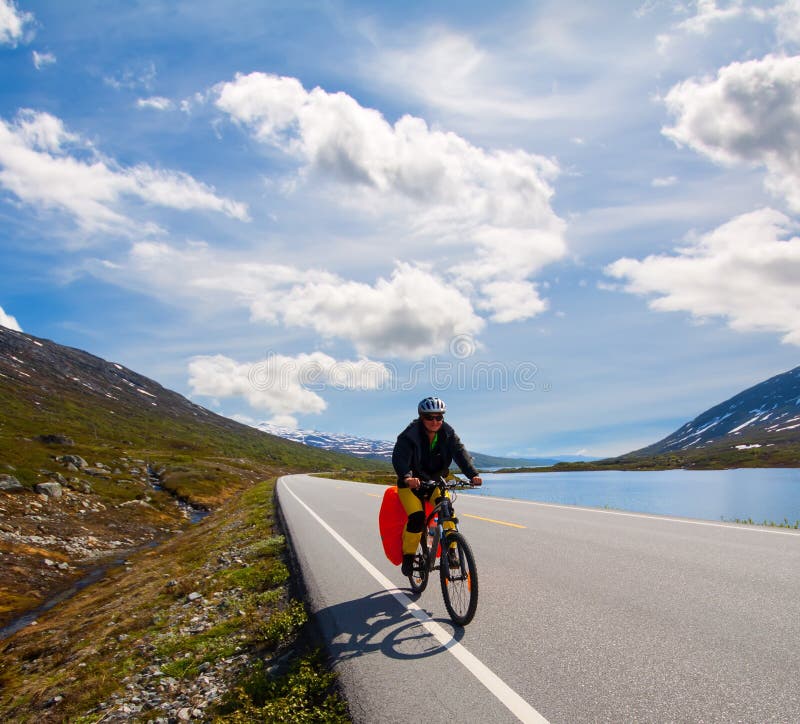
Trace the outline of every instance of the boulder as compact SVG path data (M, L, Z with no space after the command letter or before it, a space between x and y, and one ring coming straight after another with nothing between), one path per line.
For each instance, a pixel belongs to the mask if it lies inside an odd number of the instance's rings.
M65 465L73 465L79 469L84 469L88 467L88 463L81 457L77 455L64 455L56 458L57 461Z
M34 487L35 492L56 499L62 498L62 486L56 482L46 482L44 483L36 484Z
M7 474L0 474L0 491L9 492L15 492L22 491L24 488L16 478Z

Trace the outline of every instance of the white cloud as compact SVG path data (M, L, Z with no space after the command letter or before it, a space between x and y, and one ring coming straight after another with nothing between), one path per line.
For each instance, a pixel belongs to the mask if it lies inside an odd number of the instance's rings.
M341 337L351 340L359 353L413 358L440 351L458 334L476 334L483 326L483 321L474 314L470 301L460 292L429 271L409 264L399 263L389 279L379 278L373 285L339 279L335 277L294 286L282 300L280 309L284 324L311 327L324 337Z
M20 111L13 122L0 121L0 184L26 203L38 208L63 210L73 216L81 228L88 231L133 228L136 224L118 209L124 199L134 197L151 204L185 210L196 209L217 211L241 220L249 218L245 205L217 195L214 189L179 171L156 169L143 164L126 168L99 154L89 144L81 144L78 136L67 131L61 120L49 114L26 109Z
M767 170L766 187L774 194L784 197L792 210L800 212L800 57L767 56L760 60L732 64L720 70L715 79L687 80L673 87L665 98L668 109L676 117L675 126L662 128L664 134L679 144L688 146L720 164L744 164L763 167Z
M219 398L244 398L253 408L270 412L285 424L296 414L319 414L327 408L326 401L316 393L330 387L341 390L375 390L390 381L390 372L384 365L364 358L357 360L337 360L321 352L293 356L271 355L264 361L256 363L241 363L222 355L196 357L189 363L189 381L193 394Z
M146 98L141 98L137 100L137 108L144 109L150 109L162 111L170 110L174 108L174 104L170 99L159 96L154 96Z
M651 185L656 188L661 188L673 186L677 183L678 180L676 176L670 176L666 177L656 177L651 181Z
M521 285L546 264L565 256L564 223L549 206L553 192L549 182L560 172L555 161L522 151L485 151L455 134L430 128L423 119L406 115L390 125L378 111L363 107L345 93L328 93L319 87L307 92L297 79L258 73L236 76L234 81L216 86L216 105L250 130L256 139L296 158L300 166L300 180L315 178L331 185L337 201L367 213L409 219L410 232L439 244L459 245L470 255L477 253L477 262L459 265L455 272L462 283L476 285L479 294L489 306L505 307L505 301L497 296L497 282L518 282L517 289L528 291L523 308L530 312L543 307L532 285Z
M6 327L6 328L21 332L22 330L16 318L5 312L1 306L0 309L0 326Z
M117 90L135 90L142 89L150 91L154 84L157 74L156 68L154 63L152 61L135 64L127 67L115 75L104 77L104 82L111 87Z
M397 263L389 279L380 277L372 284L347 280L326 271L260 262L251 258L236 259L197 243L180 250L163 243L141 242L134 245L126 262L99 263L92 272L113 282L133 284L141 291L149 289L155 294L165 293L173 303L181 300L190 305L200 304L248 308L254 321L312 329L324 338L346 339L362 355L413 358L446 350L451 340L459 334L477 335L486 323L475 312L469 299L463 293L429 270L407 263Z
M800 43L800 0L787 0L777 5L769 11L769 14L775 22L776 34L779 41L784 44Z
M0 45L8 45L15 47L25 34L26 27L33 23L34 17L32 13L20 11L14 0L0 0Z
M678 28L690 33L702 35L707 35L710 31L711 26L716 23L726 22L740 17L746 13L747 9L744 5L743 0L734 0L720 7L715 0L694 0L695 14L678 24Z
M623 258L608 266L605 273L625 282L625 290L631 293L655 297L648 305L659 311L685 311L697 318L724 317L732 329L743 331L770 331L782 334L784 342L800 345L800 238L788 235L796 231L797 225L779 211L765 208L735 218L711 232L691 241L674 255L654 255L641 260Z
M40 70L49 65L55 64L57 60L55 55L49 52L41 53L35 50L32 53L33 63L37 70Z

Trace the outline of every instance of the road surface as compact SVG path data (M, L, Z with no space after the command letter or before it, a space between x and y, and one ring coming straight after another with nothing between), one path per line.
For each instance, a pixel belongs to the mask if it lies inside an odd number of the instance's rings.
M464 629L449 623L435 571L426 591L415 600L401 571L386 560L376 526L383 487L297 475L279 480L278 497L311 601L356 722L568 722L593 721L800 722L800 532L466 495L460 495L455 506L462 530L474 550L480 579L480 596L476 618Z

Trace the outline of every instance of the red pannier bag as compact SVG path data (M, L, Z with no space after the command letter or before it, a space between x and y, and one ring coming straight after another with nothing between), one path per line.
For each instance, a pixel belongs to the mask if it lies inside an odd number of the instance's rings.
M395 565L400 565L402 561L402 535L408 517L400 500L397 486L390 486L385 490L379 513L379 529L384 551L388 560ZM426 500L425 505L426 518L432 510L432 505Z

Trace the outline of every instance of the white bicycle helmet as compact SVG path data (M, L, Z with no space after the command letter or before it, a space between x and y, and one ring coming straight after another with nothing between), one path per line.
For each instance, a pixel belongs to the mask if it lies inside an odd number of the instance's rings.
M426 397L418 403L418 413L421 414L446 414L446 405L443 400L437 397Z

